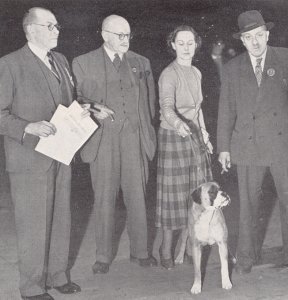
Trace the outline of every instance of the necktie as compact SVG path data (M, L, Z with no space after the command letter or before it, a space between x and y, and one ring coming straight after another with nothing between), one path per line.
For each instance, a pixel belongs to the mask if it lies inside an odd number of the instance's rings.
M116 53L114 56L113 64L115 68L117 71L118 73L120 68L121 62L121 60L118 54Z
M257 80L258 86L258 87L260 86L262 78L262 71L261 64L262 58L258 58L256 59L255 74Z
M47 57L50 64L52 73L53 73L59 82L60 82L60 77L58 72L56 68L54 59L50 52L47 52Z

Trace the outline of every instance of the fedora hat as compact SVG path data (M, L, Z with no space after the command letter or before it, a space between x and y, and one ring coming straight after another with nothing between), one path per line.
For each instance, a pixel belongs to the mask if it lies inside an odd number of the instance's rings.
M240 14L238 18L238 25L240 30L238 33L234 33L233 36L235 39L239 39L242 33L247 32L261 26L265 25L268 31L269 30L274 27L274 23L272 22L265 23L265 22L260 12L256 10L250 10L252 11L247 11Z

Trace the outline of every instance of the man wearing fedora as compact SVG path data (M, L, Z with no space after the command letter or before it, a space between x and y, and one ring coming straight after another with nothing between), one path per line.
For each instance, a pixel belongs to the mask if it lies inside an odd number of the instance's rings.
M261 187L265 173L269 170L273 177L279 199L283 246L283 257L282 266L288 266L288 151L288 49L268 46L269 30L275 25L271 22L265 23L261 14L255 10L241 13L238 18L239 32L234 34L233 37L241 40L247 51L231 60L224 66L219 107L217 137L219 160L222 166L223 172L227 172L232 162L237 165L240 205L240 217L236 271L240 274L249 273L253 265L259 262L261 249L257 234L258 211L261 195Z

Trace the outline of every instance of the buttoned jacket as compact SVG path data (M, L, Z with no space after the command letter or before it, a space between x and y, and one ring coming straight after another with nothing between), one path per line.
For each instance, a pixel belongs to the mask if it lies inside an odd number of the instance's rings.
M231 60L224 66L219 107L217 135L217 144L218 152L230 152L232 161L237 164L246 165L261 165L265 166L270 165L275 162L288 163L288 99L287 95L288 89L288 49L272 47L268 46L260 88L258 86L254 71L248 53L246 52Z

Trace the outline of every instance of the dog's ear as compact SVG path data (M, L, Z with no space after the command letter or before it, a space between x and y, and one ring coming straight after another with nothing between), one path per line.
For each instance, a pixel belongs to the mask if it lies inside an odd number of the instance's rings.
M202 200L201 202L202 187L200 187L198 188L192 192L191 197L194 202L201 205Z

